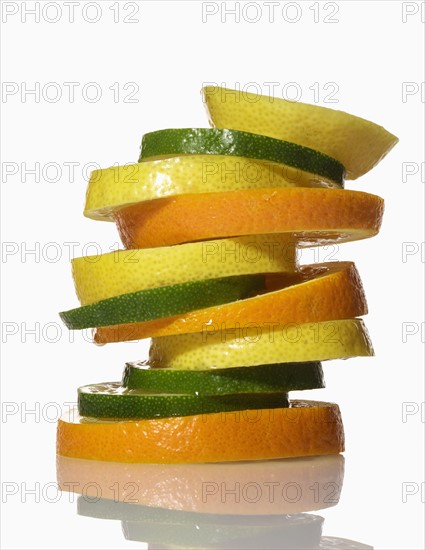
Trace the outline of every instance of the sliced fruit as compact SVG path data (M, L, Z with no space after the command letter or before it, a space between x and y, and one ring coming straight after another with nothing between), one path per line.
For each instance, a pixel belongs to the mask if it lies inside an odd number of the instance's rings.
M235 368L198 371L178 371L174 369L160 368L151 368L148 361L133 363L127 363L123 375L122 386L128 389L142 390L147 392L180 393L202 395L261 393L323 388L325 387L322 368L319 362L303 363L285 363L273 365L263 365L251 368Z
M283 392L223 395L209 395L153 393L123 388L120 382L108 382L80 387L78 391L78 401L79 415L98 418L146 419L174 417L223 412L269 408L280 408L289 406L287 394Z
M62 491L72 491L84 495L85 501L98 499L100 489L102 497L110 503L100 506L108 518L135 521L143 517L160 520L159 514L154 507L160 507L163 519L171 514L195 521L196 514L233 514L254 516L253 521L258 521L260 515L273 514L278 516L332 507L338 503L343 484L344 470L344 455L335 455L267 461L224 462L201 464L130 464L79 459L57 455L57 481ZM241 496L246 495L253 483L262 488L259 499L226 498L226 488L239 487Z
M75 288L81 305L87 305L110 297L146 289L203 280L247 274L282 272L294 272L297 265L295 244L282 235L252 235L252 236L217 240L167 247L138 250L118 250L107 254L80 257L72 260L72 265Z
M300 267L299 271L296 275L280 277L280 290L269 286L270 292L240 301L191 312L185 314L143 323L128 324L98 328L94 334L95 343L103 343L136 340L150 337L199 332L207 327L211 330L227 327L229 331L238 329L243 331L252 322L263 326L284 325L290 323L302 323L351 318L367 314L366 298L359 275L353 263L349 262L331 262ZM267 285L272 277L268 276L266 282Z
M223 413L145 420L103 420L78 416L77 410L72 410L59 420L57 436L57 453L69 457L122 462L171 463L214 462L266 459L337 454L344 450L344 433L339 409L336 404L312 401L292 401L289 408Z
M198 154L235 156L270 161L289 166L310 173L312 182L318 183L321 178L343 187L345 169L341 163L330 157L313 149L262 135L234 130L211 128L185 128L161 130L145 134L142 139L139 162L146 160L155 160L176 155L194 155Z
M239 191L191 194L142 203L123 209L116 213L116 220L121 239L126 248L145 248L163 246L188 242L243 235L284 233L296 240L299 246L311 246L321 244L352 241L372 237L378 233L383 216L383 198L363 192L338 189L289 188L285 189L270 188Z
M153 338L150 349L150 364L163 367L194 370L212 368L225 368L239 366L252 366L264 364L273 364L279 361L289 362L338 359L360 356L373 356L373 348L363 321L358 319L347 320L329 321L299 325L292 323L285 325L273 326L269 324L265 326L253 322L238 331L230 330L225 326L218 330L207 326L203 332Z
M264 277L260 275L246 275L199 281L195 281L174 285L148 289L136 292L124 294L60 313L61 319L69 329L80 329L145 321L168 316L222 303L235 301L248 296L263 288L264 288Z
M211 125L220 128L228 128L261 134L312 148L340 161L345 168L347 179L356 179L367 172L380 162L398 141L396 137L379 125L342 111L309 104L297 102L213 86L203 88L203 97Z
M310 174L301 170L272 162L222 155L190 155L115 167L93 171L88 184L84 213L86 217L97 220L113 221L115 211L139 202L189 193L193 194L210 192L275 187L321 186L326 185Z

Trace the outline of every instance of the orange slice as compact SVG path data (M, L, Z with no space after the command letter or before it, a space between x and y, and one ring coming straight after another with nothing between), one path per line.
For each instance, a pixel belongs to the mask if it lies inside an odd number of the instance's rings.
M378 234L383 214L383 198L363 192L336 189L290 188L282 189L271 188L237 191L184 195L140 203L118 211L115 219L125 248L145 248L171 245L188 242L244 235L284 233L294 237L300 246L307 246L364 239Z
M346 319L367 314L367 304L362 284L355 265L350 262L332 262L301 267L297 275L276 277L275 281L269 278L269 284L279 284L284 287L251 298L170 317L142 323L127 324L97 328L94 333L94 339L97 344L135 340L151 337L198 332L207 326L211 328L226 326L229 330L233 327L243 327L248 323L254 322L258 325L317 322L331 320Z
M102 498L130 504L191 512L246 515L291 514L327 508L338 504L344 476L344 456L338 455L266 461L195 464L125 464L114 462L76 459L57 455L57 482L62 491L72 491L87 497L98 497L101 490ZM236 489L233 497L225 492ZM256 488L258 493L252 498L252 493Z
M57 454L69 457L120 462L161 463L187 463L255 460L337 454L344 451L344 432L339 408L336 404L312 401L292 401L290 408L252 410L157 419L126 421L104 420L79 416L75 408L59 420L57 435Z

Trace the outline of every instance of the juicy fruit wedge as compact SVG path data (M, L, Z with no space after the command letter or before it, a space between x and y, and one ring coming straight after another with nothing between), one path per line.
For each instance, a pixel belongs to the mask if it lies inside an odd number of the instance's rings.
M131 419L130 418L144 419L177 417L201 414L268 408L280 408L289 406L287 394L282 392L268 393L221 395L205 395L145 392L141 390L132 390L123 388L119 382L108 382L80 387L78 391L78 401L79 415L97 418Z
M102 497L110 503L110 519L135 520L147 515L146 506L151 513L152 521L157 515L154 507L162 507L162 516L174 513L193 515L202 514L240 514L255 516L269 514L278 517L288 514L317 510L334 506L339 500L344 478L344 456L339 454L334 455L280 460L195 464L128 464L71 458L57 455L57 481L62 491L73 491L84 495L84 501L88 502L88 497L98 497L100 487ZM223 498L227 487L240 487L241 491L248 483L257 483L263 490L258 501L241 498ZM289 484L297 484L299 498L282 498L282 488L292 488ZM315 484L325 490L315 492L310 488ZM277 479L279 485L272 489Z
M170 156L200 154L237 156L280 163L310 173L312 183L320 184L320 178L343 186L345 170L341 163L330 157L312 149L288 142L262 135L225 129L209 128L186 128L182 129L171 129L155 131L144 135L142 140L139 161L159 159Z
M127 363L123 375L122 386L128 389L138 389L146 391L169 393L182 393L200 395L226 395L250 393L271 393L279 391L287 392L292 390L315 389L325 387L322 368L319 362L303 363L285 363L273 365L265 365L249 368L210 369L203 371L178 371L174 369L160 368L151 368L147 362L140 362L136 363Z
M122 462L165 463L181 463L253 460L336 454L344 451L344 433L339 409L336 404L312 401L292 401L290 408L243 411L239 413L220 413L148 420L122 421L92 419L79 416L76 410L71 411L59 420L57 436L57 453L69 457Z
M207 329L211 331L226 327L229 331L238 329L242 333L252 322L263 327L293 323L305 323L358 317L367 314L366 298L358 272L352 262L333 262L299 267L299 273L275 278L276 287L271 286L269 292L241 301L190 312L186 314L148 322L98 328L93 336L97 343L103 343L136 340L151 337L198 332Z
M356 179L370 170L393 148L399 140L381 126L345 112L324 107L217 87L204 87L203 96L211 126L234 129L261 134L312 148L338 160L346 168L346 179Z
M93 171L90 178L87 189L84 216L96 220L113 221L115 212L135 203L190 193L222 192L237 189L241 190L272 187L291 187L324 185L317 181L317 177L299 169L272 162L222 155L191 155L114 167Z
M187 242L243 235L283 233L295 240L299 246L312 246L320 244L346 242L368 238L377 234L381 224L383 212L383 201L380 197L363 192L334 189L313 189L299 188L283 189L272 188L225 192L192 194L142 203L123 209L116 213L116 220L122 242L126 248L144 248L165 246Z
M297 266L295 244L282 235L254 235L252 236L217 240L167 247L137 250L118 250L107 254L80 257L72 260L72 266L75 288L81 305L87 305L110 297L152 288L217 278L260 273L293 273Z
M206 327L204 332L153 338L150 349L150 364L170 368L195 370L200 369L271 364L284 360L289 362L338 359L360 356L373 356L373 348L368 334L362 320L356 319L348 319L298 325L294 324L275 326L261 326L253 322L242 331L229 331L225 326L220 330L210 330Z
M186 312L192 310L242 299L257 292L264 287L264 277L260 275L246 275L201 281L197 281L149 289L108 298L92 304L60 313L61 319L69 329L82 329L92 327L115 325L126 323L145 321Z

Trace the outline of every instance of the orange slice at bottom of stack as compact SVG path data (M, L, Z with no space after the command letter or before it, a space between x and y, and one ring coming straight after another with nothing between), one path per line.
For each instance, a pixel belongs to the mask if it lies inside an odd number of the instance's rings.
M76 408L59 420L57 438L57 451L60 455L78 458L122 462L141 463L192 463L254 460L337 454L344 451L344 433L339 407L332 403L293 400L289 408L242 411L145 420L127 420L97 419L79 416Z

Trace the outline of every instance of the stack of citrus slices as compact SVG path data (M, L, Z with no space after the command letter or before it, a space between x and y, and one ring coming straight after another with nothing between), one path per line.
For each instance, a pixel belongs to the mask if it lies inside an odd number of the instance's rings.
M92 219L115 221L125 249L101 255L73 259L73 274L80 307L60 314L69 329L94 328L94 341L104 343L152 338L148 362L127 363L122 381L80 387L78 409L58 422L58 454L72 457L125 462L168 463L234 461L334 454L344 451L344 434L337 404L287 399L290 391L325 387L320 361L374 354L362 317L368 310L358 271L350 261L298 266L297 251L303 247L365 239L379 232L384 201L375 195L344 189L344 180L360 177L378 163L397 142L397 138L378 125L340 111L209 86L202 91L213 128L160 130L143 136L139 163L94 171L89 181L84 214Z

